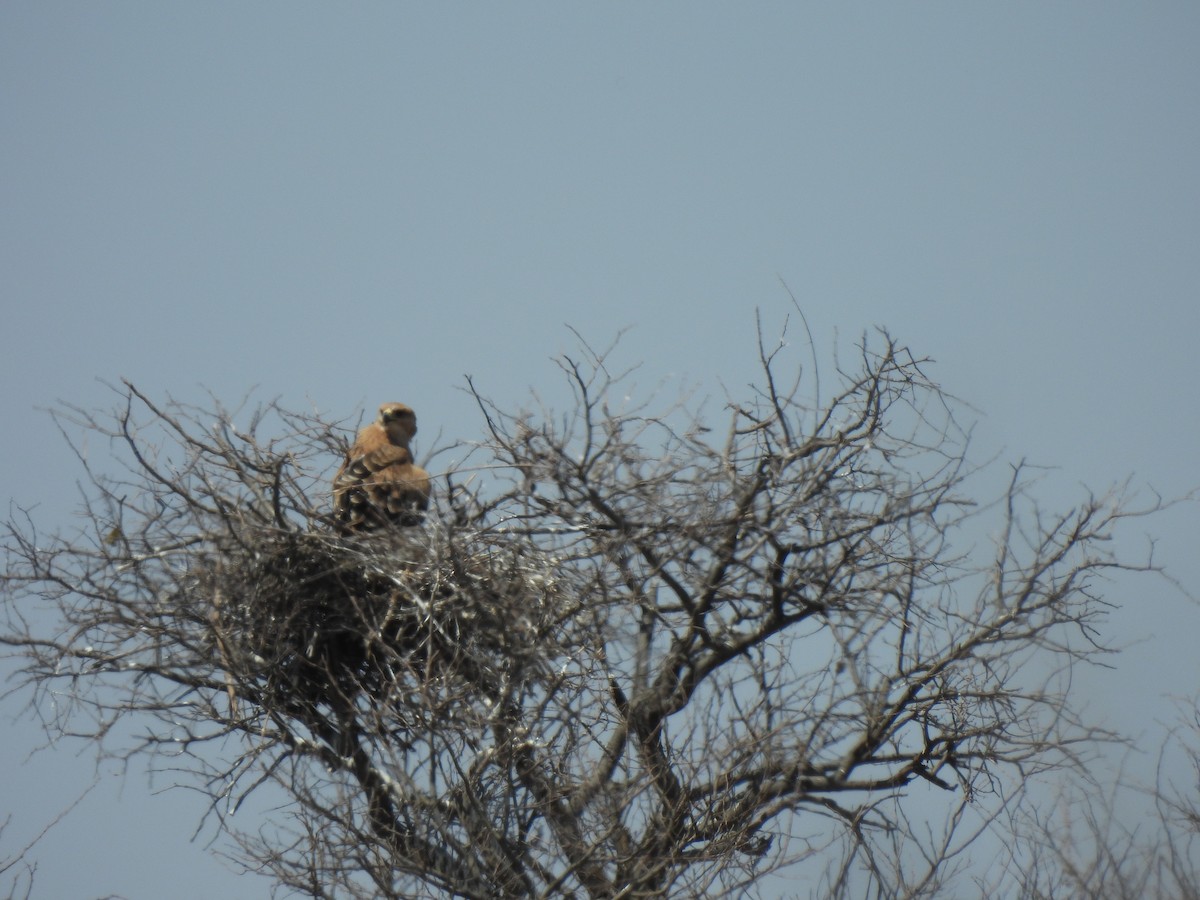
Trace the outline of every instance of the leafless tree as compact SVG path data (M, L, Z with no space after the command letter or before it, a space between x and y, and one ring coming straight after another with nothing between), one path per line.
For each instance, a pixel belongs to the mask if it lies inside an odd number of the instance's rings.
M237 429L238 412L158 400L125 383L112 414L65 407L58 418L77 452L84 485L85 528L47 536L19 509L7 524L3 635L20 668L17 685L51 734L83 738L111 758L146 757L209 795L213 822L233 835L246 868L271 874L279 892L318 897L697 897L751 892L780 867L804 873L814 896L934 896L954 878L963 851L1008 802L1010 785L1083 758L1101 736L1071 715L1064 672L1104 650L1097 631L1108 604L1100 589L1112 569L1152 570L1152 561L1115 558L1109 538L1123 519L1148 513L1119 490L1049 515L1030 498L1030 469L1018 464L994 503L972 503L966 439L953 401L925 376L926 364L882 332L864 340L824 397L814 370L761 338L761 381L717 410L626 399L630 374L611 371L612 349L558 360L575 399L567 413L507 411L468 384L481 412L481 440L436 452L425 466L440 474L435 508L423 526L348 537L330 528L327 480L345 446L346 428L265 404ZM252 834L236 830L229 815L256 790L283 796L272 822ZM82 449L107 440L122 470L102 471Z
M1125 763L1101 776L1085 771L1077 772L1051 795L1051 803L1024 803L1015 808L1008 828L1013 838L1003 859L1002 871L992 879L1013 893L1032 900L1068 897L1102 897L1114 900L1142 900L1153 897L1200 898L1200 707L1193 706L1189 720L1171 732L1160 749L1154 783L1141 785Z
M0 885L7 885L9 900L28 900L32 894L32 888L36 871L36 865L26 859L30 847L26 847L13 854L0 856ZM0 825L0 839L4 837L4 832L11 823L12 817L10 813Z
M7 900L31 900L38 865L30 859L31 851L53 827L74 809L90 792L90 788L46 824L39 833L14 852L0 852L0 891L7 887ZM5 833L13 821L13 816L10 812L0 824L0 843L4 843Z

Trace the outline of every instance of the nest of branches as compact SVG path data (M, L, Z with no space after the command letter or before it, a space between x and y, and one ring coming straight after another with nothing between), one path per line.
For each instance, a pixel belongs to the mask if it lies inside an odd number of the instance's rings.
M562 611L545 561L489 535L475 535L469 541L437 527L422 531L400 529L354 538L340 538L326 533L255 530L199 559L187 583L201 606L210 608L212 644L226 673L237 682L237 694L259 698L262 707L294 709L325 704L337 710L368 696L374 708L389 707L395 715L412 703L427 707L431 687L446 701L490 706L516 686L535 680L545 668Z

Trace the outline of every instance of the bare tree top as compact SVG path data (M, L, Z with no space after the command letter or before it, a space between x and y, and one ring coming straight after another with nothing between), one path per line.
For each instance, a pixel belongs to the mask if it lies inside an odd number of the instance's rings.
M126 382L112 414L64 408L64 433L107 439L122 469L102 472L82 453L85 529L44 537L20 510L7 524L3 641L21 665L17 685L52 735L80 736L115 758L147 757L208 793L214 822L235 836L246 868L269 872L281 890L312 896L701 896L748 889L780 866L800 865L823 895L932 895L953 875L953 859L1009 800L1006 785L1053 766L1076 763L1101 734L1073 717L1061 673L1100 652L1106 573L1155 567L1115 557L1110 539L1122 519L1149 514L1118 489L1054 515L1038 508L1021 464L996 502L975 501L960 407L926 376L926 364L882 331L862 343L825 397L815 374L760 338L760 382L712 415L676 402L629 403L610 353L588 349L558 360L575 399L567 412L511 412L469 385L482 415L483 433L451 472L427 462L438 487L425 525L346 535L333 527L329 474L348 446L343 427L267 403L237 429L230 411L155 400ZM238 833L227 816L249 794L269 784L285 798L280 817L255 834ZM944 815L941 829L912 828L914 807L934 796ZM979 516L992 524L993 545L978 544Z

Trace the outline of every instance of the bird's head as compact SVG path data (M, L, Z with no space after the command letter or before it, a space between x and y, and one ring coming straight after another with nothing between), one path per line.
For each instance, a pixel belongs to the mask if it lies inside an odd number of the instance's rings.
M386 403L380 406L378 424L382 426L388 435L390 442L400 446L407 447L410 440L417 432L417 427L415 413L409 406L401 403Z

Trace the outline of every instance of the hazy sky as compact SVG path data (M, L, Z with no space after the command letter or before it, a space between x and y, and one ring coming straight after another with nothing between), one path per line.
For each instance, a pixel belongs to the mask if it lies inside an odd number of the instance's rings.
M1195 3L646 3L568 4L66 3L0 3L0 267L3 445L0 496L33 505L43 529L72 526L78 468L43 409L61 400L107 408L113 397L100 381L127 377L154 396L272 399L342 417L396 398L417 408L427 449L434 435L477 438L481 425L461 387L466 373L503 406L519 406L535 388L559 407L566 402L550 357L576 345L568 324L599 345L629 325L618 358L644 364L639 383L739 389L755 376L754 308L778 325L796 294L823 352L849 352L861 331L879 324L936 364L929 374L980 411L976 453L1053 465L1044 493L1052 504L1127 477L1171 497L1198 484L1194 343L1200 324L1200 8ZM150 791L139 769L125 783L105 769L99 787L37 846L39 899L118 894L133 900L265 897L267 882L230 875L192 836L203 805L194 793ZM1200 689L1195 639L1200 612L1156 581L1120 593L1108 637L1133 646L1114 671L1080 679L1091 709L1111 724L1143 733L1152 757L1171 703ZM9 724L25 698L7 698L2 708L0 812L14 815L0 858L43 827L95 778L90 755L67 743L22 762L43 739L28 717ZM1133 549L1158 538L1158 558L1198 592L1200 513L1193 504L1128 534Z

